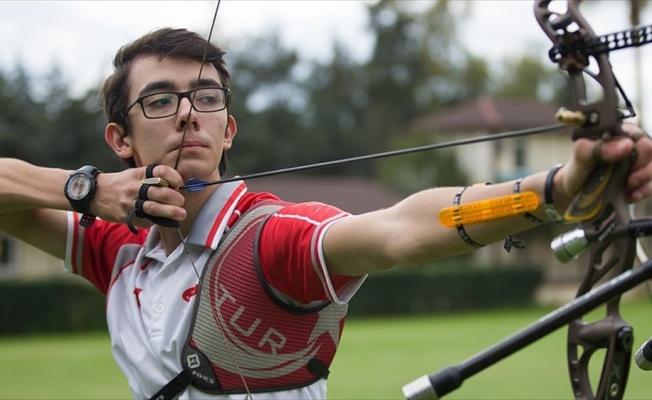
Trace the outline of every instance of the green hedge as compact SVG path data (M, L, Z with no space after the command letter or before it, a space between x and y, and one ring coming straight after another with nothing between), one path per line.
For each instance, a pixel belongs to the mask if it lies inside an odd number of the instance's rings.
M415 270L402 270L370 275L350 304L349 316L404 314L443 313L479 309L506 307L522 307L534 304L534 292L542 281L542 272L531 267L487 268L480 269L454 268L429 269L425 271Z
M77 278L68 279L0 281L0 334L14 334L43 333L106 330L105 305L105 296L87 282Z
M404 269L371 275L350 303L349 316L375 316L397 314L441 313L477 309L501 307L520 307L532 304L534 292L541 281L542 272L524 267L468 269L458 265L413 270ZM0 335L106 330L105 297L91 285L79 278L35 281L0 281Z

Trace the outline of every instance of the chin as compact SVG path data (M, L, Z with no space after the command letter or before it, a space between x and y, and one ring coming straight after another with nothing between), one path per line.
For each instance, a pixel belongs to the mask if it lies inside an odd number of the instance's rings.
M201 179L202 180L214 180L219 179L219 175L217 171L217 164L214 165L214 167L207 167L207 163L197 160L199 164L195 164L192 159L192 161L187 161L185 164L182 159L177 169L184 179L186 181L191 178Z

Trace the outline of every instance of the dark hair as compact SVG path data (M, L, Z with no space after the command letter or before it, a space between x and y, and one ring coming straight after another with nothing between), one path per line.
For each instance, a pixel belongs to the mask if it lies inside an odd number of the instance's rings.
M124 126L125 136L130 132L129 124L124 112L127 106L129 87L128 79L132 63L138 56L149 55L156 56L160 59L172 57L210 63L216 68L223 86L230 87L230 76L223 57L225 52L196 33L184 29L162 28L149 33L119 49L113 60L114 72L105 82L101 90L104 107L104 112L109 122L114 122ZM224 152L218 168L220 175L223 175L226 170L226 152ZM125 161L129 167L135 167L135 161L131 158Z

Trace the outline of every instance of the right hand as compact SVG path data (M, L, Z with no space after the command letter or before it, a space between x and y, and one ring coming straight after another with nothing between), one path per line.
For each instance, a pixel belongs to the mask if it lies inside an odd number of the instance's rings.
M91 203L91 211L101 219L112 222L127 223L128 215L134 208L135 203L139 196L139 191L145 178L146 167L137 167L114 173L100 173L97 178L97 190L94 198ZM157 165L153 170L154 177L160 177L169 183L169 187L159 186L151 186L147 193L148 200L143 203L143 211L149 215L171 219L182 222L186 217L187 213L183 207L186 197L177 189L183 185L183 180L180 174L172 168L164 165ZM133 225L142 228L147 228L153 225L151 221L141 218L133 218Z

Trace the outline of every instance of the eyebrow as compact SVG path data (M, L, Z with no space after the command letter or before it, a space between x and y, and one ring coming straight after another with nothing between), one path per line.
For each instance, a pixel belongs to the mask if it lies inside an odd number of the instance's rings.
M148 84L138 93L138 97L139 97L158 91L162 90L169 91L174 91L178 90L177 85L171 81L167 80L159 81L152 82ZM203 78L205 79L195 80L190 83L189 87L195 87L199 88L213 86L222 86L219 82L214 79L210 78Z
M173 82L168 80L158 81L152 82L148 84L142 89L138 93L138 97L146 95L156 91L163 90L168 90L172 91L176 90L176 86Z
M223 86L219 82L214 79L210 78L206 78L196 81L196 86L199 87L217 86L219 87ZM194 81L193 84L195 83Z

